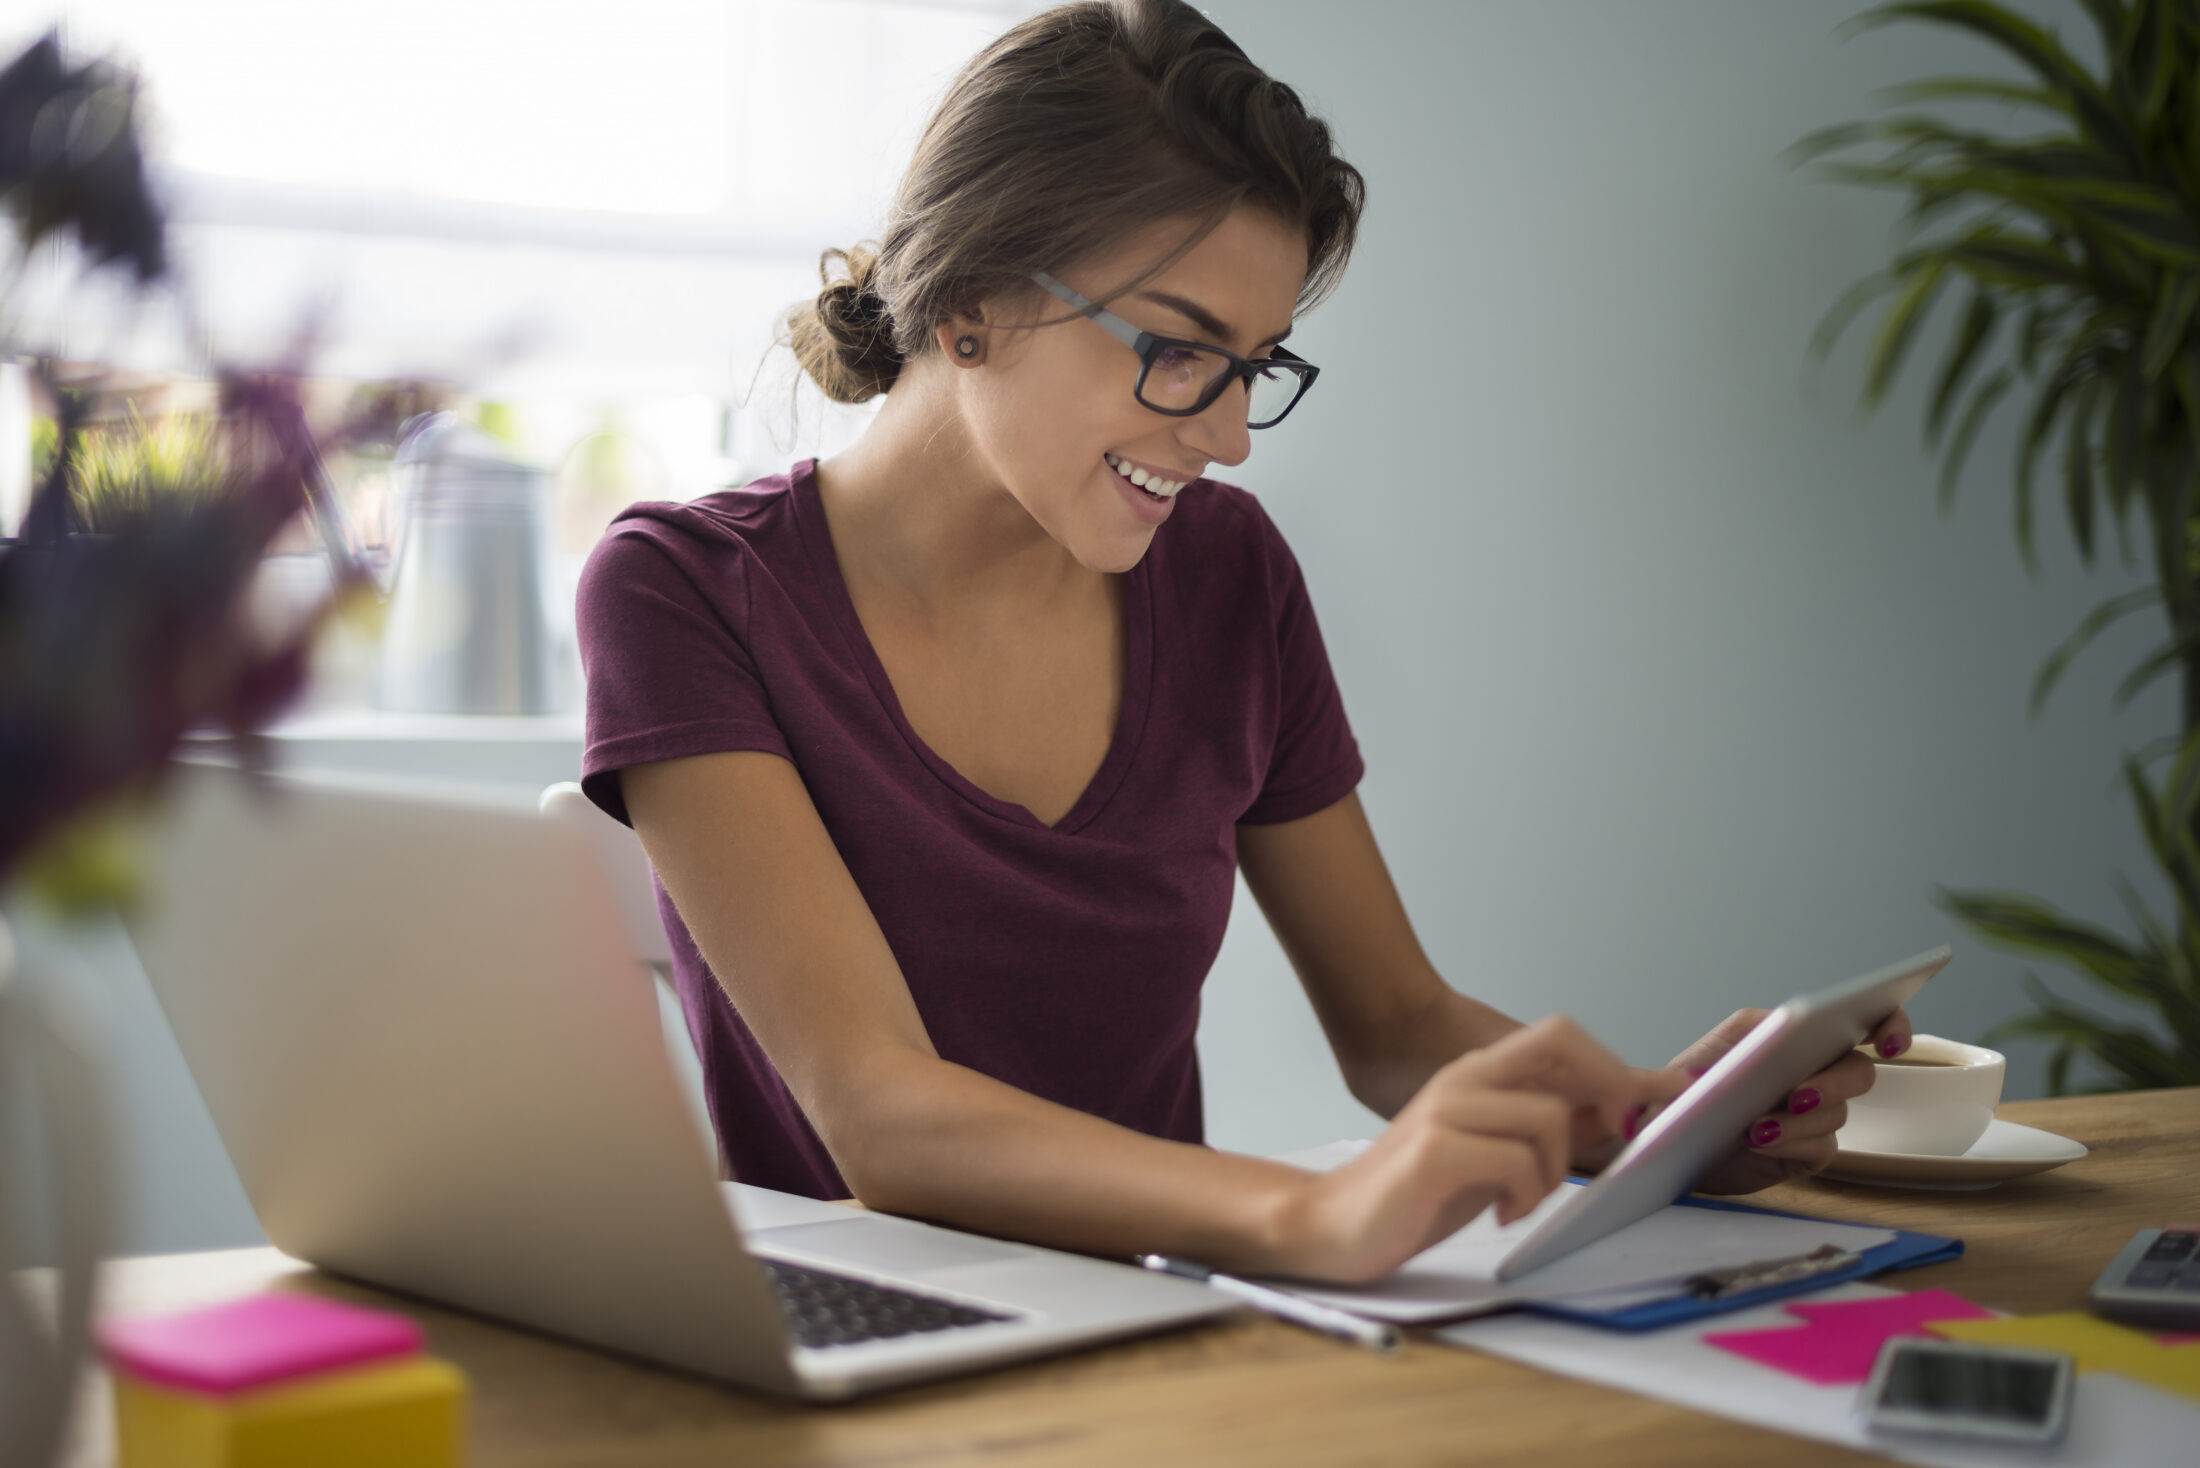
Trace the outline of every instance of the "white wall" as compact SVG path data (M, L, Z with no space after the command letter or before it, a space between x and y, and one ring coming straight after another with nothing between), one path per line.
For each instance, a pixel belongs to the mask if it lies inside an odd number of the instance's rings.
M1319 0L1214 0L1204 8L1332 124L1370 186L1364 234L1347 283L1292 341L1326 370L1315 392L1239 472L1271 508L1304 563L1370 770L1362 792L1426 947L1452 983L1523 1018L1570 1011L1632 1061L1658 1064L1723 1015L1953 940L1960 956L1913 1008L1921 1027L1969 1040L2018 1008L2024 963L1977 946L1928 900L1934 885L2017 887L2113 921L2113 872L2145 877L2144 855L2113 783L2119 754L2173 730L2166 696L2111 718L2107 694L2154 629L2083 663L2037 724L2024 711L2032 669L2096 600L2129 584L2128 572L2077 569L2058 517L2045 520L2042 580L2025 579L2010 535L2010 429L1979 447L1952 519L1937 517L1914 382L1872 423L1855 415L1862 330L1812 386L1805 343L1825 306L1890 253L1892 201L1789 172L1777 155L1810 128L1868 114L1870 88L1931 73L1995 68L1986 49L1911 28L1839 43L1834 29L1862 6L1733 0L1373 0L1342 11ZM1364 1130L1372 1121L1321 1068L1321 1040L1250 900L1243 900L1211 989L1203 1043L1217 1143L1268 1149ZM2015 1051L2009 1093L2038 1094L2040 1050ZM2039 4L2066 33L2085 29L2077 6Z

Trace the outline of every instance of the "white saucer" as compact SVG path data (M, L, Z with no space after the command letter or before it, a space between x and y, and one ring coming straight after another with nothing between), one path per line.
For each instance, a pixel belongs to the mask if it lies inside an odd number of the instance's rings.
M1884 1186L1936 1190L1974 1190L1992 1187L2005 1180L2048 1170L2087 1156L2088 1148L2061 1136L1996 1118L1969 1151L1959 1156L1895 1153L1842 1149L1820 1175L1835 1180Z

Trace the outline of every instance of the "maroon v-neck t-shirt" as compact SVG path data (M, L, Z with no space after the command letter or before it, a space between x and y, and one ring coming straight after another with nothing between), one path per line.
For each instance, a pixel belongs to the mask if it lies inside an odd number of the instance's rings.
M1056 826L977 788L929 748L909 725L843 584L810 461L789 473L686 503L638 504L620 515L589 559L579 590L579 638L588 683L584 789L605 812L626 821L618 772L633 765L729 750L766 751L791 760L891 948L938 1054L1039 1096L1159 1137L1196 1142L1204 1135L1195 1038L1201 985L1220 946L1233 898L1238 825L1286 822L1324 809L1354 789L1363 770L1298 565L1256 499L1242 489L1202 479L1187 486L1126 583L1127 675L1114 741L1087 790ZM660 883L657 899L674 958L674 980L701 1062L710 1114L731 1173L741 1181L824 1198L848 1194L830 1156L714 977Z

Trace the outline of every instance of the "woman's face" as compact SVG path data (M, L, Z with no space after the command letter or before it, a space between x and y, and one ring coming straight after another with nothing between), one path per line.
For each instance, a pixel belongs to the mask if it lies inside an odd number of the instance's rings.
M1086 568L1117 573L1135 566L1174 507L1169 488L1199 478L1211 464L1237 465L1249 455L1246 386L1236 382L1197 416L1172 418L1145 407L1134 396L1141 362L1131 349L1091 320L1077 319L1035 329L978 328L984 348L975 367L957 375L974 446L1008 491L1046 532ZM1241 205L1192 249L1134 289L1103 305L1152 334L1224 347L1247 359L1264 356L1288 330L1309 262L1303 235L1264 210ZM1138 276L1185 237L1185 224L1165 221L1114 254L1063 265L1052 273L1091 299ZM1049 295L1036 307L1018 301L1008 320L1055 319L1069 310ZM955 321L944 334L951 364L953 337L973 327ZM1161 493L1137 487L1127 475L1141 469Z

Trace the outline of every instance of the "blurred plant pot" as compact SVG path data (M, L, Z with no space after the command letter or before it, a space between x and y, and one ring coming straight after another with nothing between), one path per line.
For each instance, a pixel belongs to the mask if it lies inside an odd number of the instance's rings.
M108 1118L97 1064L83 1024L31 992L18 971L13 935L0 919L0 1093L13 1099L28 1094L30 1127L0 1125L0 1179L23 1180L34 1165L45 1173L43 1189L10 1189L18 1196L43 1192L51 1199L53 1269L46 1278L18 1275L23 1252L17 1231L25 1220L0 1206L0 1464L35 1468L53 1461L61 1442L87 1353L96 1274L108 1238ZM27 1156L8 1155L33 1127L37 1140Z

